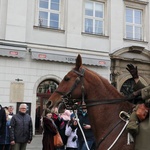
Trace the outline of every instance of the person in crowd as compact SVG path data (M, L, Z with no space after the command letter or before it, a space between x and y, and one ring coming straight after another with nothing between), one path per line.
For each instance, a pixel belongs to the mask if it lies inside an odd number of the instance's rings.
M7 109L5 107L6 119L5 130L5 134L0 135L0 150L10 150L10 135L9 131L10 121L9 113Z
M89 149L93 149L95 142L93 131L92 131L88 116L87 110L88 109L84 108L78 111L78 113L79 121L81 126L86 138ZM77 131L78 139L78 150L87 150L86 144L80 129L79 127Z
M14 107L12 106L10 106L8 107L9 115L12 116L14 115L13 110L14 112Z
M35 125L36 132L37 130L39 133L40 129L40 121L41 117L40 110L40 106L37 106L36 111Z
M67 136L65 134L66 125L67 123L70 119L70 114L71 114L69 110L65 110L65 112L61 114L58 113L58 108L54 108L53 115L53 117L52 117L56 125L62 139L64 145L61 147L56 149L59 150L65 150L65 148L67 141Z
M135 67L134 65L130 64L128 64L126 69L128 70L135 82L134 91L134 92L129 96L135 100L132 103L136 104L136 107L134 108L129 120L129 124L127 126L127 130L135 137L138 132L138 125L140 122L140 121L136 113L137 110L139 106L139 104L143 103L145 104L150 102L150 86L147 86L147 87L143 84L142 83L139 78L137 66ZM146 91L145 89L146 87Z
M26 113L27 109L27 105L23 103L21 104L20 104L19 108L19 112L17 114L13 115L13 116L10 123L10 139L12 147L12 150L26 150L27 143L31 144L29 143L32 141L33 131L32 119L31 118L29 115L29 114Z
M0 138L4 136L5 136L6 122L6 115L5 110L2 106L1 104L0 107ZM0 142L1 142L1 141L0 140Z
M77 133L77 129L78 125L76 120L75 119L75 115L73 112L70 116L70 122L69 120L66 126L65 133L65 134L68 138L67 139L66 150L77 150L78 149L77 146L77 142L78 138Z
M43 146L42 150L52 150L56 149L54 147L54 134L55 136L57 132L57 128L52 118L52 112L51 114L50 110L47 109L43 112L45 113L43 117L43 137L42 142Z

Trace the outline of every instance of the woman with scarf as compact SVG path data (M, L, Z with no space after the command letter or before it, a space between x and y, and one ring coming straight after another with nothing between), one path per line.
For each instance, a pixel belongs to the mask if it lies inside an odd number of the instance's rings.
M42 142L43 146L42 150L55 150L54 145L54 134L55 136L57 132L57 128L52 118L52 114L49 110L45 110L45 113L42 120L43 126L43 137Z

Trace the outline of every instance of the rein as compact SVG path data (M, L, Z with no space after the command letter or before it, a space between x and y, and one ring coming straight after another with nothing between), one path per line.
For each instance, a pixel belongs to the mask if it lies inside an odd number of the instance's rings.
M98 143L97 142L96 148L98 148L100 144L104 141L113 130L123 121L121 119L108 133L103 137L102 137Z
M72 71L76 73L78 76L75 81L71 88L70 89L67 93L61 92L57 90L55 92L60 94L61 96L62 94L62 102L66 107L68 109L73 109L73 110L78 107L79 107L77 103L80 102L80 107L86 106L87 107L92 107L98 105L111 104L122 103L120 102L131 101L135 99L136 98L129 98L125 97L127 98L113 99L109 99L93 100L88 100L88 102L85 98L84 79L83 81L83 79L85 71L86 70L82 68L81 70L80 68L80 72L77 71L73 69ZM71 97L71 93L75 90L77 86L81 81L82 98L80 99L72 99ZM70 106L72 107L69 107Z
M124 102L133 100L136 98L123 98L119 99L110 99L96 100L88 100L87 102L85 98L84 101L87 103L84 105L82 104L79 106L78 107L82 107L81 108L83 107L86 108L84 107L88 108L86 107L91 107L99 105L110 104L115 104ZM68 97L66 98L64 98L64 95L62 98L62 102L60 103L65 103L65 105L67 104L72 106L76 104L76 107L73 108L78 108L77 107L77 106L78 104L75 103L83 101L81 100L83 99L72 99ZM56 92L62 95L64 94L60 93L62 92L57 91L54 92ZM68 108L68 105L67 107L68 109L72 109L72 108ZM68 100L69 98L69 102Z
M87 103L86 106L89 107L96 106L97 105L110 104L114 104L123 102L133 100L133 98L122 98L120 99L110 99L96 100L89 100L85 102Z

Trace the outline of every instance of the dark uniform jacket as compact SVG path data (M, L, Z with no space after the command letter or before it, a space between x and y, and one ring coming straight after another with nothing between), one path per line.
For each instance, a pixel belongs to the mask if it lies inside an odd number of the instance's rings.
M31 117L27 114L26 114L19 112L19 113L13 116L10 123L10 139L11 141L15 141L17 143L27 143L28 141L32 141L33 131L33 127Z
M81 110L80 112L79 110L78 115L80 124L84 133L87 140L91 140L94 141L94 135L92 129L85 129L83 128L84 124L86 124L90 125L89 118L87 113L86 112L84 116ZM77 130L78 139L83 141L84 139L80 129Z
M149 117L147 119L139 123L141 124L139 125L138 130L141 132L136 136L135 141L135 150L150 150L149 141L150 132ZM136 84L135 89L136 90L137 90L141 89L141 93L142 99L146 102L149 98L150 100L150 86L146 86L146 88L140 81Z

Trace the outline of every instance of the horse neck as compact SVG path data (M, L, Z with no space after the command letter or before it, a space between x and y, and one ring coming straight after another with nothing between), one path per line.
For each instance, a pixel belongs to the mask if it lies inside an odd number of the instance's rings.
M126 122L121 121L120 117L119 119L119 114L121 111L122 110L126 110L127 113L129 110L127 104L126 103L118 104L110 104L98 105L90 108L89 106L88 110L89 118L92 128L93 131L95 136L96 142L97 143L98 143L102 140L101 139L105 138L105 139L100 145L100 149L106 149L106 142L108 147L110 146L121 131L125 123ZM104 137L107 136L106 138ZM107 135L108 133L108 137Z
M95 137L97 140L97 142L105 135L109 132L108 131L112 129L121 119L119 118L119 114L122 110L129 111L130 106L129 103L125 102L121 102L123 103L109 104L102 104L87 108L88 110L89 117L92 127ZM90 80L85 80L87 81L86 84L89 82L89 84L87 85L85 85L86 96L87 102L88 100L91 101L93 100L100 101L104 100L109 101L119 99L123 99L123 96L108 82L107 81L97 77L93 77L91 76ZM118 133L114 133L115 135L116 137ZM121 127L118 129L121 129L122 125Z
M95 74L92 72L89 77L87 76L85 76L85 82L86 80L84 87L85 85L85 91L87 99L99 99L97 100L104 99L108 99L123 98L123 96L118 92L116 88L111 85L108 81L108 80L96 74Z

